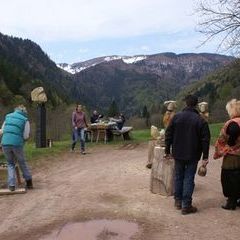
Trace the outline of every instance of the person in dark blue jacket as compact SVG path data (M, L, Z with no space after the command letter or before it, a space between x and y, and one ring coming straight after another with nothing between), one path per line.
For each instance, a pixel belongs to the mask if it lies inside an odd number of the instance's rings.
M175 200L175 206L178 210L182 209L182 214L197 213L197 208L192 205L192 196L194 189L194 180L198 163L202 155L202 165L205 166L208 164L210 137L210 135L208 124L200 115L196 108L199 99L193 95L188 95L185 99L186 103L186 107L179 113L174 116L166 130L165 137L165 142L166 146L165 151L166 157L173 157L175 161L175 174L174 178L175 188L174 196Z
M2 135L2 139L1 141L3 152L7 160L8 168L8 186L10 191L14 191L16 186L15 171L15 161L16 159L21 170L23 174L23 178L25 179L26 183L26 188L31 189L33 188L32 180L32 176L27 165L23 152L23 148L25 140L29 138L30 130L30 125L28 120L26 108L22 104L21 106L16 107L14 112L10 113L5 116L5 119L1 129Z
M93 123L98 123L99 122L102 117L103 119L103 115L99 114L95 109L93 112L93 116L92 114L90 121L93 125Z

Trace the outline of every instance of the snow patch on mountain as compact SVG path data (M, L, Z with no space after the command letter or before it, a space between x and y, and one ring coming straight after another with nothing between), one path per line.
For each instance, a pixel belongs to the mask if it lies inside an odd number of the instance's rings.
M63 63L57 64L58 67L72 74L75 74L84 70L88 68L92 67L96 65L104 62L108 62L118 60L122 60L124 63L129 64L133 64L139 61L141 61L147 58L148 57L143 55L141 56L110 56L98 58L82 62L78 63L69 64Z
M109 57L105 57L104 60L108 62L111 61L123 59L122 58L121 56L107 56Z
M133 57L126 57L121 59L126 63L129 64L137 63L135 62L141 61L147 58L146 56L135 56Z
M67 64L57 64L57 68L58 67L72 74L75 74L76 73L75 69L73 69L71 65Z

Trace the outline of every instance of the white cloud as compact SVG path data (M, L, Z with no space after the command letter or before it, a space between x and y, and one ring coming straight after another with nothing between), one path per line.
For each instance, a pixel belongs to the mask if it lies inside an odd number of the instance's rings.
M140 47L140 50L145 51L150 51L150 47L146 45L144 45Z
M26 0L14 0L8 1L4 0L0 0L1 7L0 22L0 32L13 35L30 38L34 40L46 41L67 40L74 40L83 41L94 40L102 38L115 38L141 35L158 32L171 32L195 26L194 17L189 15L193 12L193 0L123 0L119 1L113 0L45 0L38 1Z
M80 53L85 53L89 52L89 49L85 48L82 48L77 51Z

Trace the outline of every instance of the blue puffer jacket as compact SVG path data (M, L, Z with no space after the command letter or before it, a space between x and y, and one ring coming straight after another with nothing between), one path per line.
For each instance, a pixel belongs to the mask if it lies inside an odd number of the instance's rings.
M27 116L28 115L20 110L15 110L13 113L7 114L5 118L5 122L3 130L3 134L1 144L4 146L8 145L15 146L23 146L24 142L24 140L23 135L26 122L28 120Z

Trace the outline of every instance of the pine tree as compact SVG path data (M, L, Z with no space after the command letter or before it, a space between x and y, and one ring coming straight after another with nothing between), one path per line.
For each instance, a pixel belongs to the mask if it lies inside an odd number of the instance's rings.
M146 105L143 107L142 118L145 118L145 123L147 127L150 125L150 113L149 113Z
M118 115L119 112L118 107L115 101L116 100L113 100L110 106L108 111L108 115L109 117L113 117L117 115Z

